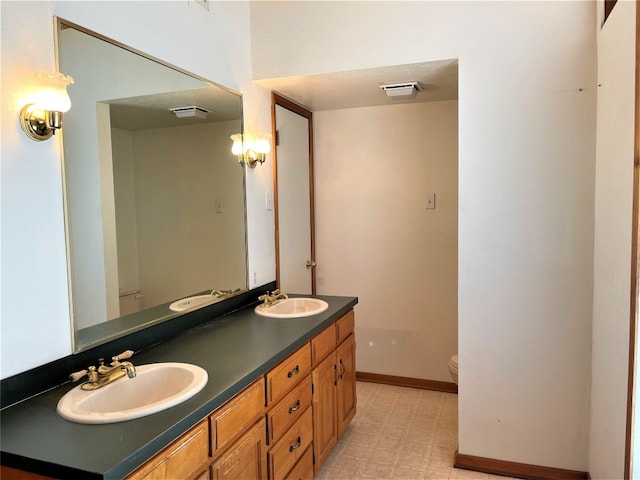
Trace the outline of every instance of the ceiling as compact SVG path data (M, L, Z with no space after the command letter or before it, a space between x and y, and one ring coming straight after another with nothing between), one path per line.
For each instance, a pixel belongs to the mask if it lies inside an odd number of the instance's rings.
M417 103L437 101L454 100L458 98L458 61L454 59L357 70L332 73L259 80L255 82L264 87L277 92L313 111L317 111L409 103ZM391 99L380 87L381 85L406 82L417 81L425 88L412 99Z
M239 120L241 111L240 96L216 87L203 87L198 88L110 100L104 102L110 104L111 126L128 130L135 130L181 126L230 120ZM170 107L199 106L211 111L206 119L195 117L178 118L169 108Z
M259 85L279 93L313 111L329 110L399 104L454 100L458 98L458 61L454 59L321 74L287 77L255 81ZM178 126L238 119L240 97L218 88L206 87L141 96L109 100L112 126L132 130ZM418 81L423 89L414 98L404 99L389 98L380 85L408 82ZM212 111L205 120L197 117L177 118L168 108L194 105L202 107Z

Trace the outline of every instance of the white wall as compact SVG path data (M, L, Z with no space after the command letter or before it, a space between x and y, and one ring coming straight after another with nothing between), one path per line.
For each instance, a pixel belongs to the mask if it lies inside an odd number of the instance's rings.
M2 299L0 377L4 378L71 353L59 138L39 144L26 138L19 128L18 114L33 87L31 77L34 72L55 70L54 33L53 15L57 15L201 76L237 90L250 81L249 4L244 2L211 2L209 13L194 2L181 1L171 2L23 2L1 1L0 5L2 81L1 144L2 264ZM275 268L267 256L250 252L249 256L260 279L275 280ZM256 238L273 236L273 222L265 221L257 225L249 224L249 236ZM251 103L245 105L245 113L257 123L269 121L269 109L255 111ZM257 208L254 198L248 198L249 217ZM249 175L247 189L251 190L256 177ZM259 92L252 95L258 99L265 94ZM25 42L25 31L29 32L29 41ZM34 302L33 291L39 293Z
M450 356L457 352L457 290L458 146L457 101L396 105L316 112L314 116L316 201L316 233L318 294L357 295L360 300L357 315L357 363L358 371L451 382L447 366ZM425 210L427 192L436 192L436 210Z
M630 296L633 154L634 149L636 2L621 1L617 3L603 28L598 30L598 81L596 171L593 325L592 374L589 463L592 478L623 478L624 466L628 364Z
M459 157L458 346L460 358L459 447L460 453L561 468L587 470L592 293L596 67L594 2L532 2L254 2L251 8L253 73L257 79L340 71L453 58L459 58ZM351 179L354 189L377 171L371 168ZM335 293L351 294L358 284L339 290L326 286Z
M143 308L147 308L210 289L229 290L246 286L244 207L244 197L242 172L230 150L230 136L240 130L240 121L230 121L134 131L133 137L136 225L137 230L140 285L144 292ZM222 211L218 212L216 206L218 201L222 202Z

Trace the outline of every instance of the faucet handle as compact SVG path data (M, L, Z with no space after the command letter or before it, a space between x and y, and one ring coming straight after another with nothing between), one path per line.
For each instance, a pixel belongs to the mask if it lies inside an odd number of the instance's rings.
M134 351L132 350L127 350L111 358L113 362L117 362L130 358L134 355Z
M79 371L72 373L69 375L69 379L71 382L75 382L79 380L89 373L87 369L84 369Z

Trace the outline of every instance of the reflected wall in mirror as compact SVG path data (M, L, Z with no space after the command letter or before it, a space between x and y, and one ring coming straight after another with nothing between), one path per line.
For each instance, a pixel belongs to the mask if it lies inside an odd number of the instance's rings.
M171 310L168 306L176 300L199 294L211 294L211 301L198 304L204 306L247 290L244 173L231 152L230 135L242 131L242 100L239 94L149 58L111 40L58 18L58 68L75 79L75 85L69 91L73 107L65 116L63 135L64 155L65 200L72 301L72 320L76 352L184 313ZM180 117L169 109L187 107Z

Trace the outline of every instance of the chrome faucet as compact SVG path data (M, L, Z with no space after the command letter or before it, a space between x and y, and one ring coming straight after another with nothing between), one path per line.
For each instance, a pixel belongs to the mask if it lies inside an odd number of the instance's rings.
M130 361L121 361L129 358L135 353L131 350L128 350L112 358L112 362L108 366L104 364L104 358L99 359L99 367L91 366L84 370L70 374L70 381L76 381L87 375L89 379L81 385L81 390L95 390L104 386L126 375L129 378L133 378L137 375L135 367Z
M287 299L288 295L279 291L280 290L276 290L272 292L267 291L265 295L258 296L258 300L263 301L262 307L268 307L272 306L277 303L281 299Z

